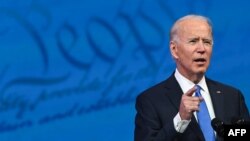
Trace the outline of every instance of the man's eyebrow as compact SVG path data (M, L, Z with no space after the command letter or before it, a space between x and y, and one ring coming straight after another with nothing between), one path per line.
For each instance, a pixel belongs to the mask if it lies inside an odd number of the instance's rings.
M204 38L201 40L206 41L214 41L212 39L208 38Z
M188 38L188 40L197 40L201 38L199 37L192 37Z
M212 40L212 38L202 38L205 40Z
M199 39L204 40L208 40L212 41L212 38L208 38L196 37L191 37L187 39L190 40L195 40Z

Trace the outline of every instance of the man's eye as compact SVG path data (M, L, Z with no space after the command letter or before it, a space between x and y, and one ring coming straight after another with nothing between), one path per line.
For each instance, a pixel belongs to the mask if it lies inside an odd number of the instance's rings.
M210 41L204 41L204 44L208 45L212 45L212 42Z
M196 43L198 41L194 40L191 40L188 42L192 43Z

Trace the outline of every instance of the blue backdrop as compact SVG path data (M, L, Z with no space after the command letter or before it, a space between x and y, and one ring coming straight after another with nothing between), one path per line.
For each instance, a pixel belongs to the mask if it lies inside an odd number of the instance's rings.
M170 55L168 46L169 30L174 21L178 18L187 14L201 14L207 16L212 20L214 28L214 46L212 60L207 76L211 78L240 88L244 94L248 107L250 107L250 89L249 85L250 77L248 72L250 68L250 42L249 38L250 26L250 2L243 0L235 2L231 0L224 1L212 0L95 0L88 1L84 0L28 0L24 1L14 0L0 1L0 130L0 141L7 141L107 141L133 141L133 135L135 110L134 106L136 96L145 89L167 78L176 68Z

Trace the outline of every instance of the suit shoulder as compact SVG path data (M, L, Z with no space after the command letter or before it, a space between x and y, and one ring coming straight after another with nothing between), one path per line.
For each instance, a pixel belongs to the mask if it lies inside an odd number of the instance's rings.
M233 86L214 80L210 80L212 79L207 78L207 82L209 83L213 83L212 84L217 86L217 87L227 91L239 92L240 90L237 88Z
M141 92L137 97L137 98L141 98L145 97L144 98L146 97L151 98L157 96L155 95L159 95L163 94L166 88L165 86L166 80L165 80L161 82L156 84Z

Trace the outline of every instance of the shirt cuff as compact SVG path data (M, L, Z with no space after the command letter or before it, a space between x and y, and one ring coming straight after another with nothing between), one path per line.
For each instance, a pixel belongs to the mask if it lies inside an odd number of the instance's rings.
M176 116L175 116L173 120L175 129L177 132L182 133L185 131L191 120L182 120L180 116L179 111Z

